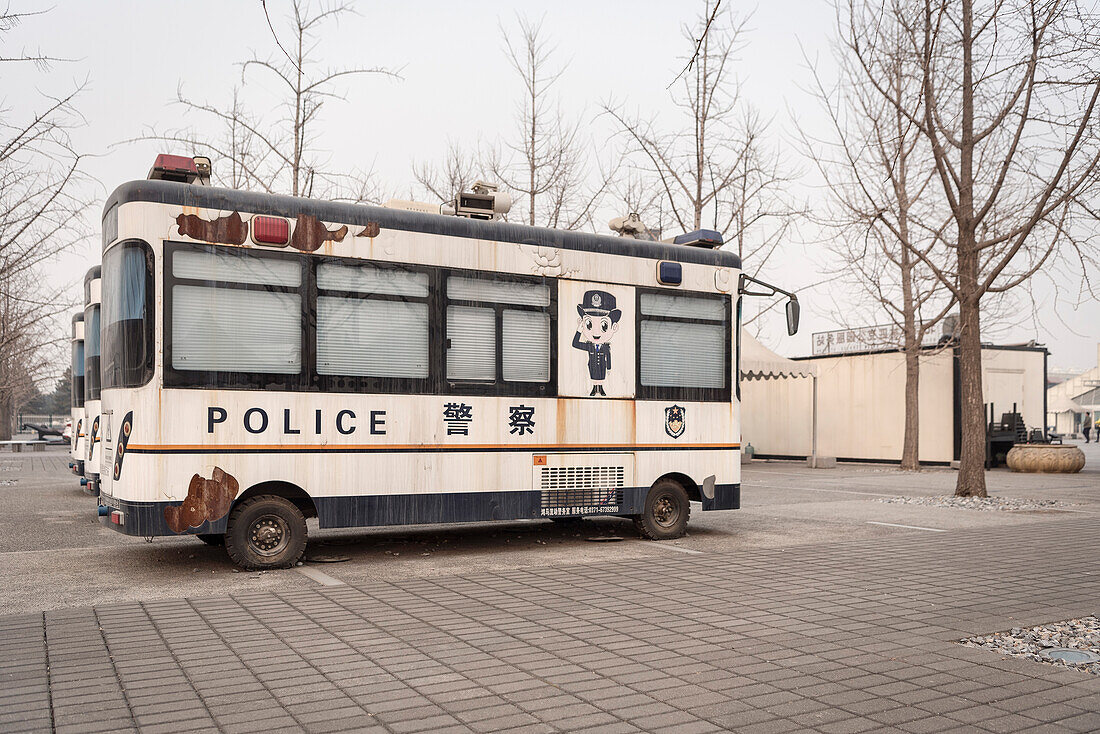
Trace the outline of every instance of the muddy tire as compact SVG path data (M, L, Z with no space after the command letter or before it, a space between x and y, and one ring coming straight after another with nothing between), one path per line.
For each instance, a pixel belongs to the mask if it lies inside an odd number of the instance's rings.
M225 536L222 534L196 534L196 537L206 545L215 546L221 546L225 545Z
M633 517L634 526L642 537L652 540L666 540L682 537L686 531L690 510L690 503L686 492L680 484L670 479L662 479L655 483L648 492L641 514Z
M230 514L225 540L226 551L232 560L241 567L248 570L261 570L291 567L300 559L305 550L307 530L304 515L292 502L279 496L263 495L250 498L238 504Z

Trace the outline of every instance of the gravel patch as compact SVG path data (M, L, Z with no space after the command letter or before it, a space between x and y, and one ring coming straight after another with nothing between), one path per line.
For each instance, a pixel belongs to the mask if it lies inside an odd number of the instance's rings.
M976 636L961 641L965 646L984 649L1007 656L1022 658L1100 675L1100 620L1095 615L1082 618L1028 628L1014 628L1008 632L1002 632L987 636ZM1077 662L1059 659L1060 654L1075 658L1091 657L1092 660Z
M1018 499L999 497L987 497L925 496L911 497L899 496L895 497L879 498L878 501L890 504L901 504L966 509L984 511L1011 511L1051 509L1069 506L1070 503L1049 499Z

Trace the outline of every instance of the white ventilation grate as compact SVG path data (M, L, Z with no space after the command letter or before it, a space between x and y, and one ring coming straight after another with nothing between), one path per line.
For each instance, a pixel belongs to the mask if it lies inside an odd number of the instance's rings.
M542 492L542 508L558 508L621 504L625 473L624 466L572 466L570 467L542 467L540 475L540 488Z

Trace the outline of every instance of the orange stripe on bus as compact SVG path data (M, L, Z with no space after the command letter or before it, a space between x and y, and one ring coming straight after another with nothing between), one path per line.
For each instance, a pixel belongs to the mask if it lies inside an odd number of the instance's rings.
M290 449L345 450L349 449L362 450L413 450L418 449L427 450L454 449L459 450L482 449L486 450L507 449L514 450L523 448L523 444L404 444L400 445L382 444L355 445L351 444L292 444L230 445L157 445L131 444L127 449L147 452L167 450L205 450L215 454L218 450L241 450L256 449L267 450ZM531 451L545 451L553 449L637 449L660 448L720 448L735 449L740 448L740 444L710 443L687 444L681 443L663 443L661 444L550 444L530 444Z

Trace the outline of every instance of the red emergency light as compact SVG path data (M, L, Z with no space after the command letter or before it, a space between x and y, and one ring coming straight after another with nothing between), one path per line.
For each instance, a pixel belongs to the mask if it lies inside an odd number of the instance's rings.
M148 175L149 180L163 180L190 183L199 177L198 167L194 159L190 157L166 154L159 154L156 159Z
M289 222L286 218L256 215L251 220L253 241L259 244L283 246L289 242L290 232Z

